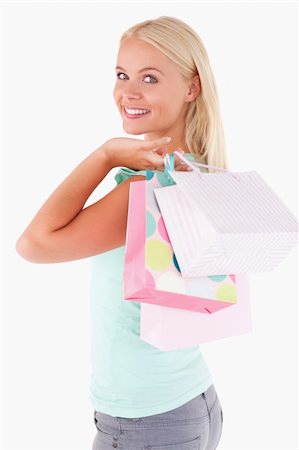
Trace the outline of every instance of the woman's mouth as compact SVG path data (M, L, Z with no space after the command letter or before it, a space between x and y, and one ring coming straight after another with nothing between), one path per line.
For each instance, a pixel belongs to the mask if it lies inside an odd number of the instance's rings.
M150 111L146 109L138 109L128 108L124 107L124 113L125 117L132 119L139 119L150 113Z

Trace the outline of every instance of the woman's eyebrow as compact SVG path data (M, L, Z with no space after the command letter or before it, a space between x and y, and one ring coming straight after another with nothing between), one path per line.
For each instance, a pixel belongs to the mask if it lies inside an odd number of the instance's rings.
M138 73L148 70L154 70L159 72L163 75L165 74L160 70L156 68L152 67L146 67L144 68L139 70ZM127 71L123 68L119 66L117 66L116 65L115 70L119 69L125 71L125 72Z

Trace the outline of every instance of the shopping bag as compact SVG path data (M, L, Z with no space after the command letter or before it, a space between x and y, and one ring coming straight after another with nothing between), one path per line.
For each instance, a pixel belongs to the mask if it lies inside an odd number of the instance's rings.
M140 319L140 339L164 351L179 349L211 341L217 340L251 332L252 330L252 323L250 303L249 279L247 274L236 274L236 283L238 302L230 308L225 308L215 314L203 314L196 312L143 303L141 304Z
M256 171L234 173L221 168L212 168L224 171L223 173L202 173L196 166L212 167L204 164L194 164L184 158L179 152L175 151L176 155L195 169L190 172L169 171L168 175L176 184L155 189L155 195L183 277L194 277L212 275L223 273L245 273L271 271L284 259L297 243L298 233L298 223L297 218Z
M237 302L237 294L235 280L235 275L220 275L208 277L200 277L196 279L184 279L181 274L154 195L154 187L168 184L167 173L147 171L147 181L138 181L130 184L129 200L123 281L124 291L124 299L127 300L201 312L210 314L233 305Z

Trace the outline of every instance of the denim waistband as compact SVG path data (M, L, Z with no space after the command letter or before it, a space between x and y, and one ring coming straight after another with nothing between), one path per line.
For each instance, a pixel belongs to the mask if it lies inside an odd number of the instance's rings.
M102 423L105 428L109 429L112 433L117 432L122 429L131 429L144 426L155 423L160 423L163 427L163 422L171 421L174 424L177 420L180 424L185 421L189 422L193 420L197 421L200 420L201 411L208 409L210 413L217 399L217 394L213 383L204 393L200 394L188 402L172 410L163 413L150 416L135 418L114 417L94 410L94 413L98 420Z

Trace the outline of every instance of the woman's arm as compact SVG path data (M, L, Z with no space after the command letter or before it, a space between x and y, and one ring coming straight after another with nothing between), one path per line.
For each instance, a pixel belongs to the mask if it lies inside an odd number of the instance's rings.
M74 169L68 177L58 186L40 209L18 240L16 246L18 253L24 258L32 262L40 263L63 262L87 257L110 250L125 244L129 188L130 179L123 182L101 199L93 204L83 209L85 202L94 190L112 168L116 166L123 165L139 169L151 168L163 165L163 157L155 153L165 142L163 138L150 142L127 138L116 138L108 141L92 153ZM145 178L141 176L134 176L134 181Z

